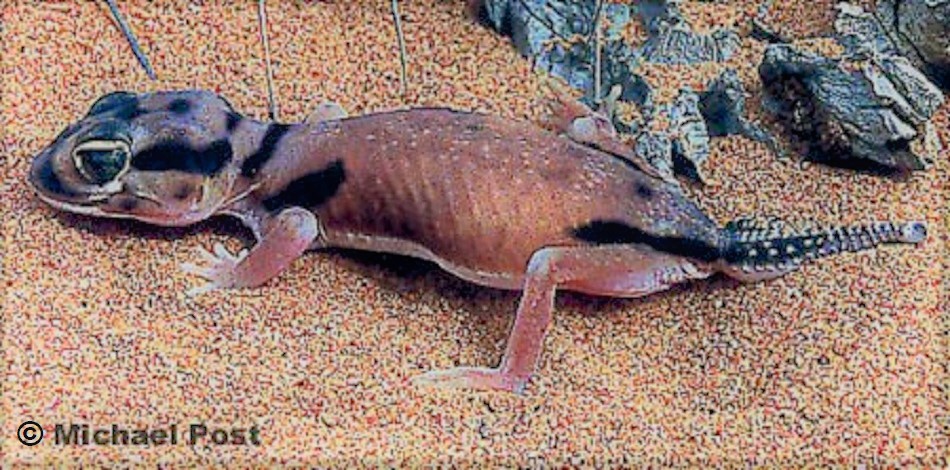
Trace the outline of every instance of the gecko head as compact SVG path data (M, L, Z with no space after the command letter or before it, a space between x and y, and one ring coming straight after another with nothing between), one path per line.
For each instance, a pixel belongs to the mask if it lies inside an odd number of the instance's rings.
M226 101L211 92L190 90L137 94L121 91L107 94L96 100L82 119L63 130L55 140L34 157L29 175L29 181L40 198L55 208L69 212L97 216L135 219L159 225L187 225L207 218L226 200L235 180L231 134L242 118Z

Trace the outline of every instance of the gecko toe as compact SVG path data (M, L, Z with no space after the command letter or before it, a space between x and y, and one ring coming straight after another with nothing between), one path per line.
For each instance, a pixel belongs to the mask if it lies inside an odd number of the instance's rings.
M417 386L436 387L441 389L503 391L521 394L524 388L524 381L508 375L494 368L467 367L457 367L448 369L431 371L414 377L410 381Z
M213 275L213 268L210 268L187 262L179 265L180 270L186 273L198 276L203 278L207 278Z
M223 244L219 243L215 243L213 249L215 254L219 260L224 260L234 262L239 259L229 251Z
M212 282L209 282L186 290L185 295L188 297L196 297L213 291L221 289L222 287Z

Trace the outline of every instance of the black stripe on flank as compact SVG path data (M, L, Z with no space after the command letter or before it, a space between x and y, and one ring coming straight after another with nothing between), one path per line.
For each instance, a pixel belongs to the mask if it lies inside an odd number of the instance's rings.
M176 170L185 172L210 176L217 174L233 157L233 149L228 139L222 139L214 142L204 149L198 150L179 142L169 142L156 145L133 156L131 166L142 171L157 171Z
M226 127L228 132L232 133L243 119L243 116L237 112L229 111L226 117Z
M278 143L290 128L291 126L287 124L273 123L268 128L257 151L246 159L242 166L241 175L249 178L255 176L263 166L272 156Z
M639 244L646 245L658 251L705 261L715 261L721 256L718 248L700 240L685 238L653 235L622 222L605 220L596 220L572 230L572 235L579 240L594 244Z
M187 99L179 98L172 101L168 106L168 110L173 113L179 115L187 114L191 108L191 103Z
M346 179L346 174L342 160L336 160L323 169L303 176L291 182L277 194L263 201L264 207L271 212L288 207L297 207L314 208L321 205L335 195Z

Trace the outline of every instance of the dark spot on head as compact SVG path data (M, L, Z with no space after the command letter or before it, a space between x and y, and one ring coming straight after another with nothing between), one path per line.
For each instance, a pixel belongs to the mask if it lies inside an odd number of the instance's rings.
M91 107L86 117L108 113L113 114L115 118L128 121L146 112L140 106L138 96L130 92L120 91L101 96Z
M281 139L286 133L290 129L290 125L277 123L273 123L268 128L257 151L246 159L242 165L241 174L245 177L254 177L262 167L271 157Z
M714 261L720 257L720 249L702 240L670 236L655 235L638 228L619 221L603 220L594 220L585 225L572 229L572 235L577 239L594 244L633 244L646 245L653 249L658 251L705 261Z
M232 111L228 111L226 118L226 127L228 132L230 133L234 131L243 118L242 114Z
M181 115L185 114L189 112L191 108L191 103L187 99L183 98L179 98L172 101L168 106L169 111L175 114Z
M647 200L652 199L654 194L654 190L646 184L642 182L637 182L635 185L635 190L637 195L642 198Z
M465 124L464 129L470 132L479 132L485 129L483 124L478 122L474 122L474 123Z
M346 179L346 174L342 160L336 160L323 169L303 176L293 181L277 194L263 201L265 208L270 211L274 211L289 207L297 207L314 208L321 205L335 195Z
M141 171L161 171L174 170L210 176L218 173L233 157L233 151L230 142L225 138L212 143L204 149L195 149L188 145L175 141L160 143L133 156L131 166Z

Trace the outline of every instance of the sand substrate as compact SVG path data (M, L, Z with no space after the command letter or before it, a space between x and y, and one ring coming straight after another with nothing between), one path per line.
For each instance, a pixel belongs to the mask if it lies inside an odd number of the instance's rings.
M221 93L244 113L263 119L268 108L255 2L119 2L161 79L149 82L101 2L2 2L2 187L4 249L0 455L4 464L102 462L189 464L417 464L435 462L514 464L728 464L876 463L945 466L948 445L947 360L947 153L939 154L934 168L901 181L774 157L764 146L742 138L717 139L707 169L711 184L690 189L698 203L721 223L744 214L847 223L925 219L931 235L923 246L897 246L824 260L773 282L743 285L717 278L638 300L616 300L561 294L540 369L523 396L417 389L406 380L434 368L494 364L501 354L518 296L457 281L424 263L399 258L331 253L310 253L264 288L187 297L182 292L200 282L178 271L178 263L193 260L196 247L222 242L235 251L249 240L236 222L216 221L180 230L59 215L36 199L25 181L30 159L104 92L202 87ZM398 48L387 2L270 2L268 10L280 120L299 121L322 100L335 100L355 114L413 105L443 105L538 121L544 109L541 81L504 38L467 20L462 1L401 1L407 42L409 94L400 96ZM54 424L156 428L176 423L260 429L261 446L56 446ZM770 17L787 34L824 34L830 29L832 1L783 2ZM752 2L694 3L686 9L703 29L743 24L756 7ZM698 87L721 67L647 67L643 72L668 100L683 83ZM752 116L779 130L760 110L756 73L763 46L748 39L732 62L750 88ZM45 441L29 448L15 439L17 428L32 419L47 430ZM946 106L935 119L944 145L950 145Z

